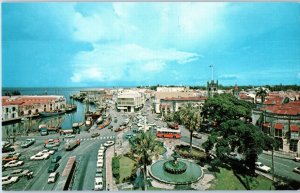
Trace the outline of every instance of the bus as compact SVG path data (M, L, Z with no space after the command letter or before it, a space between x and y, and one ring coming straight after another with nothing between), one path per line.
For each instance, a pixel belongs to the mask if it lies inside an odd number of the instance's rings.
M72 180L74 176L76 163L76 156L71 156L73 157L69 157L68 161L61 176L57 185L55 189L56 190L61 190L59 191L66 190L71 190Z
M181 138L181 134L180 130L175 130L167 128L158 128L156 134L157 137L162 138L174 138L178 139Z

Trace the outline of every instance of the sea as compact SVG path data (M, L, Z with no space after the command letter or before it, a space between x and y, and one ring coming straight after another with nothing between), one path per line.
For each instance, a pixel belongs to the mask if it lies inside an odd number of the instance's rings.
M63 130L67 129L71 129L74 122L84 122L84 114L87 108L86 104L77 101L73 101L70 97L72 95L78 93L82 90L87 90L100 89L98 88L84 88L80 87L74 88L48 88L2 88L2 96L7 92L15 91L19 91L23 95L63 95L66 99L68 104L74 103L77 107L77 111L72 112L68 114L67 113L62 115L50 117L43 117L31 120L9 124L10 125L2 125L2 140L7 139L12 136L22 135L27 135L30 133L38 133L38 129L39 125L44 124L51 126L60 126ZM88 107L91 110L95 110L96 107L93 104Z

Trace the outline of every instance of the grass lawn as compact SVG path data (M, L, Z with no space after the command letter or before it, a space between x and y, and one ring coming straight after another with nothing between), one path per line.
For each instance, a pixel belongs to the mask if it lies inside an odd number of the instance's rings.
M210 189L213 190L246 190L246 189L236 176L234 175L232 170L229 170L224 168L220 168L220 172L218 173L216 173L216 180L214 184L212 185ZM253 189L254 190L270 190L271 185L272 186L272 190L274 190L274 188L272 185L272 181L262 176L259 176L255 178L257 183Z
M135 161L127 157L123 156L120 159L120 181L121 183L123 179L130 176L131 174L131 172L134 166Z

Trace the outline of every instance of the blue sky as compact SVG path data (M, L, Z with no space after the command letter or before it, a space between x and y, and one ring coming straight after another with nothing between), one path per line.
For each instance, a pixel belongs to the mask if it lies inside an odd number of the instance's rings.
M2 87L82 86L128 86L161 84L166 85L174 84L179 85L205 85L207 80L211 79L211 70L208 65L214 64L214 79L218 79L221 84L228 85L300 84L300 3L226 3L222 2L214 3L119 3L2 3Z

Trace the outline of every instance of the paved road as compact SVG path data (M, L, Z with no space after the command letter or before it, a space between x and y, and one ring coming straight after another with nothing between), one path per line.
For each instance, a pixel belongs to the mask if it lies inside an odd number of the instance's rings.
M300 163L292 160L276 157L274 157L274 162L275 174L279 175L280 176L284 176L295 180L299 182L300 182L300 174L296 173L292 171L295 167L300 167ZM259 157L258 161L259 161L266 165L270 167L272 166L272 156L264 154L261 154Z

